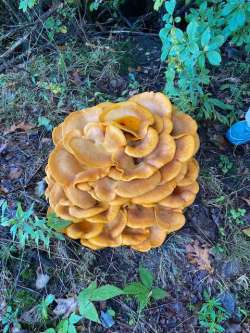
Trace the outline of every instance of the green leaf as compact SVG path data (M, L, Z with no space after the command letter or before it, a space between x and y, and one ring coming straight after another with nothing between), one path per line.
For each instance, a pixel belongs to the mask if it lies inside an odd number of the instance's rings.
M194 40L195 39L198 26L198 23L194 20L192 21L191 21L188 25L186 29L186 31L190 40Z
M47 306L49 305L54 301L55 297L54 295L50 294L48 295L47 295L44 301Z
M120 295L125 293L123 291L123 290L113 285L111 285L107 284L107 285L102 286L94 290L90 298L91 301L104 301Z
M214 98L212 98L208 99L212 102L212 104L218 107L223 110L232 110L235 108L232 105L226 104L222 101L218 99Z
M61 231L67 227L71 224L71 222L57 217L55 213L50 213L48 216L47 221L48 219L48 226L60 232Z
M168 0L170 1L166 1L165 4L165 8L167 12L171 15L175 12L174 11L176 4L176 0Z
M74 325L74 324L69 323L68 330L68 332L66 333L77 333L77 331Z
M55 329L53 328L48 328L47 330L42 333L56 333Z
M154 10L158 11L162 5L164 1L165 0L154 0L154 8L153 6Z
M136 295L142 293L147 293L149 292L148 288L143 285L142 283L138 282L134 282L129 284L123 289L123 290L125 294L130 295Z
M96 281L93 281L90 285L79 293L78 297L77 297L79 302L86 301L84 300L89 300L91 297L94 291L97 287L97 285Z
M200 68L200 69L204 69L205 67L205 56L202 52L198 58L198 64Z
M136 296L137 299L139 304L139 311L141 311L147 306L148 302L149 304L150 296L148 292L146 293L141 293L137 295Z
M167 295L168 295L166 291L160 288L153 288L152 291L152 296L154 299L155 300L159 300L167 297Z
M201 40L201 44L204 49L206 45L207 46L210 40L211 36L210 28L209 27L202 33Z
M19 9L20 9L24 12L26 12L28 8L30 9L36 4L37 0L20 0L19 3Z
M225 40L224 36L220 35L217 36L212 39L210 45L209 43L207 50L208 48L208 51L216 50L218 48L225 42Z
M139 268L139 275L142 282L148 289L151 289L152 288L153 280L153 276L151 272L147 269L141 266Z
M221 61L221 56L219 52L215 51L208 51L206 54L209 62L211 63L209 64L215 65L219 65Z
M58 333L68 333L68 329L69 323L68 319L65 319L61 320L58 324L56 328L57 332Z
M45 128L48 132L52 130L53 126L51 123L51 121L47 118L43 116L39 116L38 121L38 126L41 127L45 127Z
M88 301L84 307L80 308L80 312L83 317L84 315L84 318L88 319L94 322L100 323L99 317L96 309L93 303Z
M72 313L69 318L69 323L74 324L78 323L82 318L82 316L80 316L74 313Z

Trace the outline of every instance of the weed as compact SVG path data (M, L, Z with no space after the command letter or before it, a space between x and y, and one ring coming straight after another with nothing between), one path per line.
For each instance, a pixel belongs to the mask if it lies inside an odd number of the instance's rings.
M238 208L236 209L230 209L229 214L229 221L232 223L234 223L239 226L244 225L245 222L242 219L242 217L244 217L246 213L246 210L244 209Z
M56 329L52 328L47 329L44 333L76 333L77 331L75 325L76 324L82 319L82 316L80 316L74 313L73 313L68 317L70 318L66 318L60 321L57 326Z
M160 32L160 36L163 45L161 59L168 64L165 74L166 80L165 93L174 99L177 104L183 111L192 112L199 118L212 119L216 119L228 125L234 116L232 105L226 104L209 93L206 88L209 84L211 80L209 69L209 65L218 66L221 62L221 47L228 40L238 46L245 45L247 53L250 49L250 44L249 33L247 32L250 22L248 13L250 9L249 1L245 0L241 0L239 5L233 0L226 2L221 0L214 3L206 1L195 1L196 8L191 8L184 18L187 24L185 31L180 28L181 17L174 15L176 4L176 0L170 0L165 2L165 8L166 12L162 19L166 22L164 27ZM157 10L161 6L162 2L158 0L155 4ZM219 110L225 111L230 114L224 114Z
M230 317L229 316L226 311L223 307L218 299L214 298L210 298L208 294L204 293L205 298L205 302L203 303L198 315L199 322L201 326L202 327L206 328L208 333L216 333L223 332L225 331L222 325L224 321L228 319Z
M6 201L0 202L1 214L0 225L4 227L10 227L10 232L14 241L16 238L21 248L24 248L27 243L33 240L37 246L41 243L47 249L49 249L50 241L53 237L59 240L64 240L64 236L56 231L55 230L59 224L62 228L70 224L68 221L60 220L60 224L58 221L59 219L53 214L48 217L48 221L46 218L39 218L34 214L33 205L26 211L24 211L20 203L17 204L17 208L12 218L9 218L7 211L8 207Z
M80 292L79 296L78 294L79 310L80 314L85 318L95 322L100 323L100 320L96 309L93 302L96 301L105 301L114 297L124 294L125 291L124 291L120 289L115 286L107 284L98 288L97 287L96 280L89 285L89 287Z
M43 116L40 116L38 119L38 126L43 127L47 130L46 131L50 132L53 128L53 125L52 125L50 120L47 118Z
M228 156L224 155L220 155L219 158L219 167L224 175L229 173L232 169L233 167L233 163Z
M153 276L151 272L145 268L141 267L139 269L139 273L140 281L136 282L133 282L127 285L124 289L124 293L131 296L135 297L139 305L138 309L140 313L150 302L151 297L155 300L159 300L165 298L167 295L166 291L160 288L153 288Z
M6 310L1 319L1 322L3 326L3 333L9 333L14 332L15 328L17 330L21 328L19 323L18 322L17 318L19 309L14 310L11 306L7 306Z
M46 296L38 306L38 312L40 313L42 320L46 321L48 318L48 311L49 305L51 305L55 299L55 296L51 294L50 294Z

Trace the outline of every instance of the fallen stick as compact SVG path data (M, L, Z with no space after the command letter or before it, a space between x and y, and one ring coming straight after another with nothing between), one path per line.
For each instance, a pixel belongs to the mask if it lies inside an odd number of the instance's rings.
M45 20L57 10L63 7L63 3L59 3L51 8L45 13L40 17L33 23L34 25L31 30L22 37L15 42L8 50L1 55L0 54L0 59L6 58L8 56L18 47L37 29L37 25Z

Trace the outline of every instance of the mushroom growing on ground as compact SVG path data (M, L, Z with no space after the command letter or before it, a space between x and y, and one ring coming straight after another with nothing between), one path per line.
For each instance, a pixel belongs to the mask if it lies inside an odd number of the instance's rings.
M181 228L186 221L182 210L192 204L199 189L197 181L199 170L198 162L193 157L199 148L199 138L197 134L197 124L190 116L177 110L162 93L145 92L120 103L102 103L96 106L79 111L70 113L60 125L53 130L54 149L50 154L46 170L48 187L46 193L52 211L58 216L72 222L63 232L72 239L79 239L82 245L95 250L107 247L126 245L136 250L144 252L161 245L168 234Z

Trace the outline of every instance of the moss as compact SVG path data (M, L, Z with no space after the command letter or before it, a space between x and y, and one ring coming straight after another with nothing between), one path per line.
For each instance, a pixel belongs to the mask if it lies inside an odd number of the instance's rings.
M14 302L14 305L23 310L25 310L29 309L37 303L37 297L31 292L27 290L17 290L13 298Z

